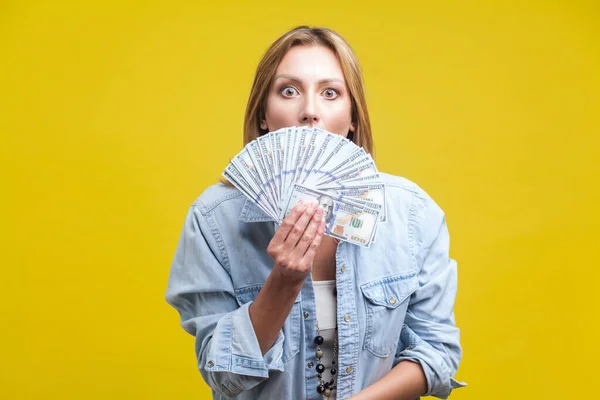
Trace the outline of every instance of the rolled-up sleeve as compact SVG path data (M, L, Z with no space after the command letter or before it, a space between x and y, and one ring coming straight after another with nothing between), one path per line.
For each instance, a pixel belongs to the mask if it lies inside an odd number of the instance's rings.
M166 301L179 312L182 326L184 330L195 337L195 347L199 370L207 384L217 392L231 398L255 386L269 377L269 372L273 370L282 371L283 335L281 331L274 344L263 356L248 311L251 302L241 305L237 302L231 277L227 254L217 227L210 214L203 214L195 203L190 209L187 215L171 268L166 296Z
M413 219L409 236L414 244L414 259L419 271L419 287L411 296L394 363L407 360L419 363L424 370L428 385L426 396L433 396L444 399L448 397L453 389L465 386L465 383L456 381L454 377L462 356L462 350L460 344L460 333L455 323L454 306L457 289L457 263L449 257L449 236L444 212L426 195L417 201L412 214Z

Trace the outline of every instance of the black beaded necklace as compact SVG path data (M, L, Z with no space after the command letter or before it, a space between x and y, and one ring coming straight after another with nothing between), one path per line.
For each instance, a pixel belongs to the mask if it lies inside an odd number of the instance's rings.
M325 381L322 375L325 370L324 365L320 361L323 356L323 352L320 346L324 343L324 339L320 334L320 329L317 319L316 325L317 331L317 335L314 339L314 343L318 346L315 354L318 363L316 367L317 375L319 380L319 384L316 389L317 393L324 396L328 400L332 393L336 388L335 383L335 376L337 372L336 367L335 369L338 347L338 329L336 325L335 329L332 364L332 367L330 371L331 375L331 379L329 381ZM334 297L337 297L337 289L334 287L333 293Z

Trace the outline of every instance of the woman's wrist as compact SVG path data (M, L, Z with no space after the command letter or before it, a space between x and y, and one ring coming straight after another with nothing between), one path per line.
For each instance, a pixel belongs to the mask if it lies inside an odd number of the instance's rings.
M285 275L276 265L272 271L267 281L271 280L273 287L284 288L286 292L293 291L297 294L301 289L306 278L306 276L296 278Z
M263 354L270 348L275 341L280 330L291 309L296 298L302 287L302 282L292 282L279 274L274 270L267 279L255 300L250 306L249 311L250 317Z

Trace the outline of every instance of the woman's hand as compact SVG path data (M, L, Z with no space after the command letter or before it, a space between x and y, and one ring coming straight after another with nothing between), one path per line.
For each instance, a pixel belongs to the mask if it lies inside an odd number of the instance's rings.
M300 201L285 218L266 249L275 262L273 272L281 275L284 280L292 284L303 282L307 274L310 273L315 255L324 234L325 226L322 218L323 210L317 203Z

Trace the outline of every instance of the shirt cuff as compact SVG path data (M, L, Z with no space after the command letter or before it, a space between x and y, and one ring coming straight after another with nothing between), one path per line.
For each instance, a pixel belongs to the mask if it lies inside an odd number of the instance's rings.
M422 396L432 396L444 399L448 398L452 390L466 386L466 383L457 381L452 377L452 373L448 365L441 355L430 345L409 329L404 329L402 335L402 342L408 344L403 350L395 356L395 364L404 361L411 361L420 364L424 372L427 383L427 392Z
M207 362L204 366L205 371L228 371L235 374L264 378L268 378L270 370L284 371L282 359L284 335L281 329L273 345L263 356L249 314L249 307L254 302L248 302L235 311L226 316L218 323L213 336L213 340L219 337L219 342L212 345L207 358Z

